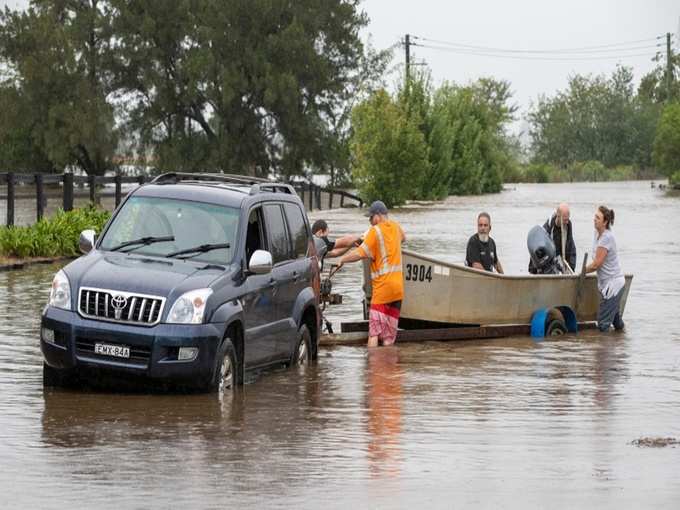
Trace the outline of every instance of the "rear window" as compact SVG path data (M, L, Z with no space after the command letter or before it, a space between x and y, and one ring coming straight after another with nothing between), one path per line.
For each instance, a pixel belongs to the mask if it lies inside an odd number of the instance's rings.
M289 228L293 247L292 258L304 258L307 254L309 235L302 211L298 205L287 203L284 206L285 213Z

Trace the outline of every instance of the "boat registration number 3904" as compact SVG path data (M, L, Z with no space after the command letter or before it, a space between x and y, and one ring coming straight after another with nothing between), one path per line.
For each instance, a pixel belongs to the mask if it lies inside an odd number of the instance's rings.
M406 269L404 277L408 281L425 281L432 282L432 266L428 266L417 264L406 264Z
M103 344L96 343L94 347L94 352L97 354L116 357L125 358L130 358L130 348L126 346L117 345Z

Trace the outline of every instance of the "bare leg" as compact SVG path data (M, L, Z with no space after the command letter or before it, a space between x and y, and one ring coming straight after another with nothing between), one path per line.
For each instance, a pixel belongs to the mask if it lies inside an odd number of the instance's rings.
M368 339L367 347L378 347L378 336L369 336Z

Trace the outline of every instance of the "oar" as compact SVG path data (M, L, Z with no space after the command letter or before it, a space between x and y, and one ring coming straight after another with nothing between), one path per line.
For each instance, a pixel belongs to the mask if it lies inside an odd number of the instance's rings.
M576 318L578 324L578 311L581 298L583 283L585 278L588 255L586 251L583 260L582 269L578 279L576 290L576 299L574 309L574 313Z

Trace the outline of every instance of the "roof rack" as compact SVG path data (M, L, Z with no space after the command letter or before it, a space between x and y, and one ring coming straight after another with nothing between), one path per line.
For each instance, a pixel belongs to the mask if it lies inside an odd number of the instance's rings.
M156 184L178 183L184 181L190 182L193 181L219 182L244 186L250 186L250 195L262 192L270 192L274 193L279 192L291 194L296 193L293 187L287 184L271 182L267 179L243 175L231 174L199 173L173 172L159 175L150 182Z

